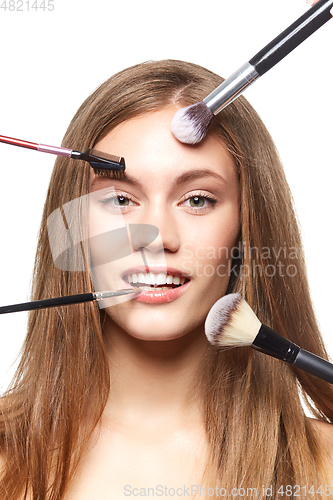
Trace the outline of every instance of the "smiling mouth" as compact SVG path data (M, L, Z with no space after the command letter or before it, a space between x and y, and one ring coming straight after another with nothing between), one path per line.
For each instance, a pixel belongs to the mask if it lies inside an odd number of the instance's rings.
M190 281L190 280L184 277L176 276L169 274L161 273L155 274L151 272L147 273L139 272L123 276L124 280L133 286L140 288L143 291L164 291L180 287L186 283Z

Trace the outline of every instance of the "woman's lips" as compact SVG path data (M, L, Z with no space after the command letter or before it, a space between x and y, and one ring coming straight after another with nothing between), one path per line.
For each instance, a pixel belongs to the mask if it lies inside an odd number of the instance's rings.
M171 288L167 290L161 290L158 288L153 288L150 290L142 290L141 293L131 300L134 300L141 303L159 304L167 303L175 300L183 295L187 290L191 284L191 281L188 281L182 285L175 288ZM129 284L123 278L123 282L127 285Z
M137 266L127 269L122 275L122 280L124 284L133 286L141 289L141 293L131 300L143 303L158 304L167 303L177 299L184 294L190 285L191 281L189 276L175 268L153 265L155 266Z
M130 284L141 289L141 293L132 299L138 302L153 304L162 304L175 300L186 292L191 282L182 272L173 268L154 268L139 267L129 269L122 275L122 282L128 286Z

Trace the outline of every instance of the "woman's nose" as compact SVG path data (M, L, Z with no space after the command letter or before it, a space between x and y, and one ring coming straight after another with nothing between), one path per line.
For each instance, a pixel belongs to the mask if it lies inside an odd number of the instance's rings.
M144 247L153 252L158 252L163 250L169 252L175 252L179 249L180 243L180 235L176 221L171 213L166 209L157 209L155 208L146 213L143 222L148 227L154 227L158 229L159 233L155 239L147 244L149 239L145 236L145 232L138 232L137 237L133 238L132 241L133 249L138 250ZM152 231L148 231L150 235Z

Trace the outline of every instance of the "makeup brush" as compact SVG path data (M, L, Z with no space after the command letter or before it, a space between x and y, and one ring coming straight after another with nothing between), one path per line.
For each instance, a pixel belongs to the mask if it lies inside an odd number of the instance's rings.
M128 289L123 289L115 291L96 292L60 297L47 299L16 304L0 307L0 314L40 309L80 303L98 300L99 301L108 298L137 293L141 293L142 289L135 287Z
M171 126L172 133L181 143L194 144L199 142L203 139L214 116L222 110L240 95L247 87L273 67L332 17L330 11L333 5L333 0L319 0L316 4L253 57L200 102L181 109L175 114Z
M321 379L333 384L333 364L301 348L276 332L267 326L262 324L246 301L238 293L227 295L218 300L212 307L206 319L205 326L205 333L210 343L219 347L232 347L249 346L257 350L276 358L289 363Z
M43 144L39 144L22 140L4 136L0 136L0 142L21 147L55 155L59 156L63 156L74 159L81 160L88 162L93 169L96 175L106 176L112 178L124 178L125 162L124 158L116 156L90 148L83 152L61 147L56 147Z

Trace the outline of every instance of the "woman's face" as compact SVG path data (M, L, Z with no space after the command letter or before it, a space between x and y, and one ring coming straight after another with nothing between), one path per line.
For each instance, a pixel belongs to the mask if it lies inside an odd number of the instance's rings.
M121 180L93 177L91 184L91 204L89 220L89 231L91 236L107 232L119 222L118 227L124 224L130 228L143 223L159 228L159 236L142 251L134 246L132 255L94 268L95 280L100 290L114 288L129 288L131 283L143 288L143 292L131 300L109 307L106 311L114 326L118 325L130 335L144 340L169 340L183 336L203 325L209 310L216 300L225 294L229 280L233 250L237 245L240 226L239 207L239 183L232 157L218 139L208 135L203 142L195 146L184 145L176 140L170 131L170 123L178 108L171 107L156 112L152 112L126 121L113 130L96 145L96 149L125 157L127 178ZM91 265L100 260L101 247L91 244Z

